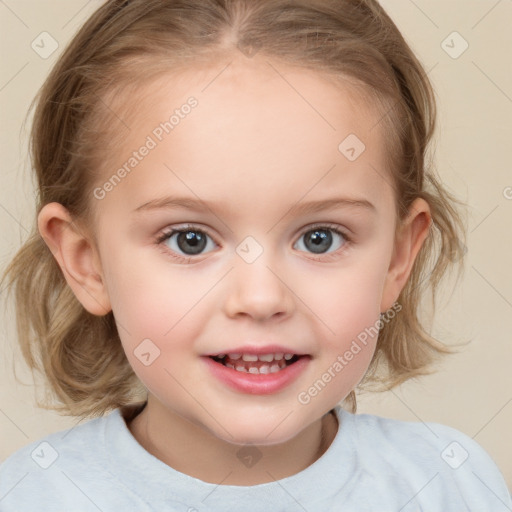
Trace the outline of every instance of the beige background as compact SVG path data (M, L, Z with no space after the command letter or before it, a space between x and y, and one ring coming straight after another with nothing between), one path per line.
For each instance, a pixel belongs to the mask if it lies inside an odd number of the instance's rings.
M512 489L512 370L512 270L512 174L510 160L512 117L512 77L510 64L512 8L511 0L383 0L382 2L426 67L437 91L440 111L437 151L439 170L448 188L469 204L468 221L468 247L465 277L453 296L449 285L434 321L432 333L447 344L472 341L461 353L446 360L437 373L416 382L409 382L394 391L360 398L359 411L406 420L442 423L456 428L472 437L484 447L497 463ZM0 3L2 62L0 80L1 136L0 211L0 269L4 267L26 236L34 219L33 189L27 163L26 136L20 129L28 106L65 44L87 17L102 2L81 0L40 1L6 0ZM21 360L16 348L11 304L6 304L7 312L0 331L1 354L0 383L0 461L17 449L50 433L74 425L74 420L34 407L35 388L23 364L17 361L18 374L25 386L14 380L11 359ZM31 47L31 43L46 30L60 46L48 59L42 59ZM464 43L460 36L469 44L467 50L456 58ZM447 37L456 30L460 35Z

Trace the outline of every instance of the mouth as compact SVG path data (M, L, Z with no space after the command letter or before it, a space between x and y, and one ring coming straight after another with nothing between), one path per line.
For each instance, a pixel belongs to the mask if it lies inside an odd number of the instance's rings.
M213 356L207 356L216 363L241 373L262 374L268 374L277 373L305 358L311 357L306 355L275 353L257 355L251 354L221 354Z
M268 395L280 392L288 387L307 371L313 356L307 354L295 354L282 351L277 353L278 347L273 348L269 347L257 350L248 347L247 351L236 353L227 353L209 354L203 357L212 375L217 380L238 392L250 395Z

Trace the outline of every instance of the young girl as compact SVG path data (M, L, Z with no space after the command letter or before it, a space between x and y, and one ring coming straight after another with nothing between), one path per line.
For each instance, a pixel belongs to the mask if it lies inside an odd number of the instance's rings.
M441 278L461 256L462 223L452 198L429 170L425 156L435 123L434 95L424 71L395 26L375 0L110 0L96 11L66 49L41 90L35 113L31 146L39 193L36 229L5 271L4 280L15 295L19 339L26 362L45 375L55 400L45 406L89 420L22 448L0 466L0 508L1 512L56 511L316 511L504 511L512 508L505 482L491 458L469 437L449 427L355 414L355 389L365 386L388 388L427 372L430 362L449 349L428 335L418 318L420 299L430 284L434 294Z

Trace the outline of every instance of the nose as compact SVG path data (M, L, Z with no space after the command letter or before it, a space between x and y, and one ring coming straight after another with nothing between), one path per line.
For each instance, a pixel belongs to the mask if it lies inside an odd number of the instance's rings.
M227 294L224 304L224 311L229 318L248 317L258 321L267 321L273 318L283 319L291 315L295 307L294 294L289 288L293 288L292 283L287 283L287 276L275 269L269 260L262 256L252 263L247 263L243 261L238 261L226 284Z

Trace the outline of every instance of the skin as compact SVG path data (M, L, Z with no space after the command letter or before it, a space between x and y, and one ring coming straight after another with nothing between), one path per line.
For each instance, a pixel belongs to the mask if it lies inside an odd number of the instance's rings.
M127 358L149 393L147 407L128 425L136 440L148 451L177 470L203 480L228 485L254 485L290 476L309 466L325 452L337 432L337 422L328 412L361 382L373 355L377 338L369 338L365 347L307 404L300 403L297 396L312 386L364 330L376 324L380 313L391 308L407 280L415 258L428 233L431 218L427 202L417 198L399 232L395 232L395 197L385 170L385 140L377 123L381 115L346 85L329 82L322 75L258 59L239 56L219 75L226 65L181 72L179 78L170 74L145 87L134 100L144 106L129 120L130 131L102 174L106 181L171 113L193 95L199 103L103 200L92 198L99 221L85 230L79 229L63 206L53 202L42 209L38 219L40 233L52 251L76 297L90 313L101 316L112 309ZM270 395L245 394L227 387L208 372L201 355L230 351L243 344L259 345L280 343L312 356L305 371L285 389ZM182 228L188 223L212 236L204 252L188 261L175 236L159 245L154 241L165 230ZM184 207L133 213L136 208L151 200L172 194L216 203L202 213ZM332 233L332 244L323 255L312 252L305 233L316 224L334 226L352 236L350 242ZM289 211L293 206L336 197L362 198L373 204L374 209L348 206L298 214ZM349 134L355 134L367 147L352 163L337 148ZM247 236L253 237L264 251L253 263L247 263L235 250ZM143 339L150 339L161 354L147 367L133 353ZM252 445L262 457L253 467L246 467L236 455L243 445Z

